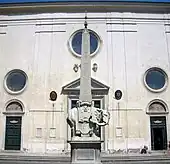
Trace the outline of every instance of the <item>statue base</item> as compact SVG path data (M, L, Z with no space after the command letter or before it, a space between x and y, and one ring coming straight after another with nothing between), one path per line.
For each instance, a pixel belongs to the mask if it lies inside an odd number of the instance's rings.
M85 140L87 141L68 141L71 145L71 164L102 164L101 161L100 152L101 154L101 141L97 141L93 140L95 141L89 140L90 141Z

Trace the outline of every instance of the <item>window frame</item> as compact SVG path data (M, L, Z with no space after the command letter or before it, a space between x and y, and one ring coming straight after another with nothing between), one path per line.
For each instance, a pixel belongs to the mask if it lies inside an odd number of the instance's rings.
M81 58L81 55L75 52L72 46L72 41L75 35L80 32L84 30L82 29L80 29L72 33L68 41L68 46L71 53L75 56ZM98 44L97 48L94 52L90 54L91 57L95 56L99 51L101 49L102 41L100 36L94 31L90 29L88 29L89 31L90 32L94 34L98 40Z
M10 94L14 95L21 94L26 88L28 84L28 77L26 73L24 73L26 72L20 69L14 69L12 70L11 70L8 72L7 73L5 76L4 81L4 87L6 91ZM9 88L7 84L7 78L8 78L10 74L15 73L18 72L22 73L25 77L25 84L23 88L21 90L17 91L13 91L10 89Z
M146 88L150 91L156 93L162 92L167 88L168 82L168 76L166 72L161 68L157 67L152 67L148 69L147 68L147 72L146 70L143 77L143 81ZM159 71L160 72L164 75L165 79L165 83L163 87L159 89L154 89L149 86L146 81L146 78L147 74L151 71Z

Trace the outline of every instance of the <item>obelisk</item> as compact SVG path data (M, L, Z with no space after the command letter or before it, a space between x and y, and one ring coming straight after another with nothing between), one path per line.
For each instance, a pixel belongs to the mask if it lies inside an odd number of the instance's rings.
M91 67L90 50L90 34L88 29L87 28L87 20L86 22L87 17L85 17L85 21L84 25L85 27L82 33L82 41L81 58L81 66L80 83L80 95L79 100L81 100L83 102L90 102L92 101L91 88Z
M101 120L100 118L105 118L105 114L100 117L102 112L103 114L105 110L94 108L92 104L91 82L91 68L90 47L90 34L88 29L87 28L87 20L86 22L87 17L85 17L85 21L84 26L85 26L82 33L82 41L81 62L80 87L80 95L79 100L76 107L70 110L70 114L67 118L67 123L69 124L73 131L73 136L72 136L70 141L69 142L71 145L71 164L102 164L101 161L100 153L101 149L101 142L100 137L96 136L96 132L98 129L96 127L100 126L101 122L106 119ZM101 123L104 125L107 123Z

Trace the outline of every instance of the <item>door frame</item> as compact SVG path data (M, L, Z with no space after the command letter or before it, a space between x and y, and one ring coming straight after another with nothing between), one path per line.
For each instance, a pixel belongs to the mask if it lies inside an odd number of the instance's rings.
M21 143L22 129L22 116L6 116L5 127L5 139L4 146L4 150L9 151L21 151ZM14 118L18 117L20 120L21 121L20 126L20 132L21 130L20 135L20 142L19 146L20 146L19 150L14 150L16 149L12 150L14 149L6 149L6 145L7 135L6 137L7 131L7 117L10 118L14 117Z
M4 151L8 151L10 150L5 150L5 145L6 129L6 118L7 116L22 117L21 132L21 141L20 150L14 150L17 151L23 151L24 147L23 149L23 138L24 136L22 132L24 131L23 127L24 128L23 124L25 119L24 115L25 113L25 106L23 102L17 99L11 99L13 100L9 100L5 105L3 112L3 119L2 124L3 122L2 128L3 134L1 142L2 142L1 147L2 150ZM22 111L18 110L10 112L8 111L7 110L8 105L12 103L19 103L21 105L22 109Z
M166 143L165 141L166 146L165 144L166 148L166 149L161 150L157 150L160 151L167 150L168 140L168 133L167 128L168 130L167 125L167 116L165 115L151 115L150 114L149 119L150 125L149 123L150 127L149 125L150 133L150 147L152 151L158 151L153 149L152 148L152 136L153 138L152 133L154 132L152 132L151 117L156 117L154 118L159 117L157 118L164 117L165 119L165 124L164 127L162 124L162 128L163 127L165 128L166 138L165 139ZM159 126L161 127L161 125Z
M21 117L22 122L21 123L21 139L20 150L13 150L16 151L23 151L23 133L22 135L23 129L23 123L24 119L23 115L15 114L6 114L4 115L3 116L3 121L4 119L3 124L4 122L3 127L3 132L4 136L3 134L2 145L2 150L5 151L12 151L10 150L5 150L5 146L6 132L6 117L11 117L9 116L14 117L12 116L17 117Z

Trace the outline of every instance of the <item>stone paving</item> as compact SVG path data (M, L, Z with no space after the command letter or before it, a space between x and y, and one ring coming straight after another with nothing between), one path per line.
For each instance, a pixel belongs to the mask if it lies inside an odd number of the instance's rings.
M44 164L48 163L53 164L60 164L58 163L65 164L69 164L70 162L70 155L69 153L63 154L65 153L59 154L45 154L31 153L21 152L5 151L1 151L0 154L0 164L11 163L9 162L14 163L14 161L18 163L25 163L23 164L30 163L37 163ZM163 152L152 152L148 154L131 153L127 154L126 153L114 154L110 154L102 153L102 163L104 164L108 164L115 163L113 164L122 163L170 163L170 152L166 151L161 151Z

